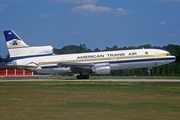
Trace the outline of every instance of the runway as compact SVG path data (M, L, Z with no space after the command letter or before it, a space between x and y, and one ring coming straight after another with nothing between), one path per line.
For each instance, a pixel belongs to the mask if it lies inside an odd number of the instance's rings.
M0 82L34 82L39 81L39 82L43 81L41 82L45 81L43 82L49 81L50 83L50 81L54 82L52 81L65 82L180 82L180 79L87 79L75 80L55 79L22 79L6 80L5 79L3 80L4 79L0 80Z

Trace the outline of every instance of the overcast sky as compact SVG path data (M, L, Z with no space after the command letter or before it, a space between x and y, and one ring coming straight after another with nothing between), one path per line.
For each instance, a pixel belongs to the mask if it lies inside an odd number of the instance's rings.
M93 50L96 48L105 49L106 46L111 47L115 45L119 47L130 46L137 46L145 44L149 44L153 45L162 46L170 44L180 44L180 0L1 0L0 3L0 54L3 58L7 53L7 49L3 33L4 30L13 30L28 44L32 46L35 45L51 45L56 48L60 48L67 45L72 45L86 44L87 47Z

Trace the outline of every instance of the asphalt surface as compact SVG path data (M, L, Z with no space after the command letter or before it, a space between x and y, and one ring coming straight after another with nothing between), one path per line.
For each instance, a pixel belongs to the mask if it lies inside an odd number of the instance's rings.
M21 79L5 80L1 79L0 82L24 82L28 81L26 82L31 81L33 82L38 81L43 81L41 82L46 81L57 81L61 82L62 80L62 82L71 81L77 82L82 81L87 82L91 81L96 82L180 82L180 79L87 79L75 80L71 80L55 79Z

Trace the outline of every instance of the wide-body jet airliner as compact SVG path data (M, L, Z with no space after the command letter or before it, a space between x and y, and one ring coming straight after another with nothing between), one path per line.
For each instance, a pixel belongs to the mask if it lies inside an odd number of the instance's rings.
M122 50L113 51L95 52L83 53L69 54L57 55L53 53L53 46L30 46L25 43L14 31L10 30L5 30L4 34L10 57L5 61L7 65L13 67L21 69L26 69L40 73L46 73L50 74L54 73L58 74L71 73L80 73L75 77L78 79L88 79L90 74L96 74L100 75L105 74L109 74L111 70L125 69L144 68L150 68L170 63L176 60L175 56L173 56L168 52L164 50L156 49L144 49Z

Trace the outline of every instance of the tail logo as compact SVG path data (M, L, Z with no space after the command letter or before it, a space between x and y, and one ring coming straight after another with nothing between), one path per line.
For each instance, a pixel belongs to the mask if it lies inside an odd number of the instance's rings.
M11 40L13 41L9 41L8 44L8 48L19 47L27 46L25 43L19 40Z

